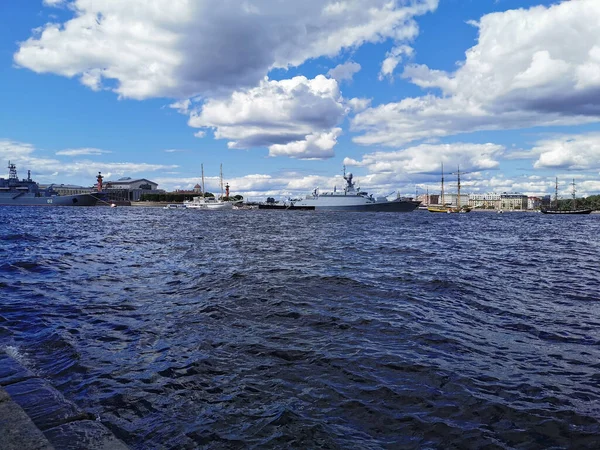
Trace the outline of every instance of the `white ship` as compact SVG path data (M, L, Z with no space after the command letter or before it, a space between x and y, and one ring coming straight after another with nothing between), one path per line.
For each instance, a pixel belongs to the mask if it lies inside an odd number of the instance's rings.
M213 197L205 197L205 190L203 164L201 165L202 177L202 196L196 196L190 201L186 201L183 203L185 207L190 209L213 210L232 210L234 205L238 202L232 202L223 200L223 186L222 165L221 165L220 173L221 199L218 200ZM229 185L227 185L226 198L229 198Z
M411 212L419 206L420 202L409 199L398 198L393 200L389 200L385 197L375 197L355 187L352 173L346 174L344 166L344 174L343 176L346 181L346 186L342 192L319 193L318 189L316 189L304 199L293 203L295 207L313 207L317 210L361 211L388 212Z

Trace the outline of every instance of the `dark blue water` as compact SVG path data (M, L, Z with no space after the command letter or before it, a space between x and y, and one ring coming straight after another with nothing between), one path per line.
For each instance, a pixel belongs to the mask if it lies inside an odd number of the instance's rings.
M473 213L465 215L251 211L214 212L165 210L150 208L0 208L0 348L9 351L85 410L96 414L119 437L135 449L162 448L596 448L600 445L600 289L598 261L600 216L550 216L522 213L507 214Z

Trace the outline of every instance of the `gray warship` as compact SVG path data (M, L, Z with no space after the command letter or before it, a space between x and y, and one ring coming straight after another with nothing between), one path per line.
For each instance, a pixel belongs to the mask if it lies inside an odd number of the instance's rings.
M298 209L313 207L317 210L350 211L394 212L410 212L414 210L419 206L420 202L411 199L397 198L393 200L389 200L385 197L376 197L355 187L355 183L351 173L346 174L344 166L344 174L343 176L346 181L346 186L342 192L319 193L316 188L312 194L308 195L303 199L292 204Z
M8 179L0 178L0 206L95 206L98 200L96 196L89 194L59 195L51 186L42 190L36 182L31 179L30 170L26 179L19 180L15 164L8 163L9 173Z

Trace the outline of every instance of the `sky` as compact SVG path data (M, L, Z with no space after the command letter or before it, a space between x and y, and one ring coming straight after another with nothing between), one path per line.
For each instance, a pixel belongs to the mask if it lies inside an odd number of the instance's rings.
M600 0L489 0L153 0L0 0L0 176L7 177L9 160L17 165L20 177L29 169L37 182L91 186L100 170L107 181L124 177L147 178L166 190L189 189L200 181L203 164L207 190L217 192L220 165L233 193L252 200L303 195L318 187L321 192L343 187L344 165L363 190L382 195L439 192L442 163L449 192L460 169L463 193L518 192L530 195L552 194L558 177L560 197L569 197L574 179L578 196L600 194Z

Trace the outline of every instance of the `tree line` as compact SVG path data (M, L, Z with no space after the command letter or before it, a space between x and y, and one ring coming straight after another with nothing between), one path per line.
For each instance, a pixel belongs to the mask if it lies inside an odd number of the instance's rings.
M584 198L576 198L576 209L587 209L600 210L600 195L594 195ZM573 208L573 199L564 199L562 200L558 200L558 210L569 210Z

